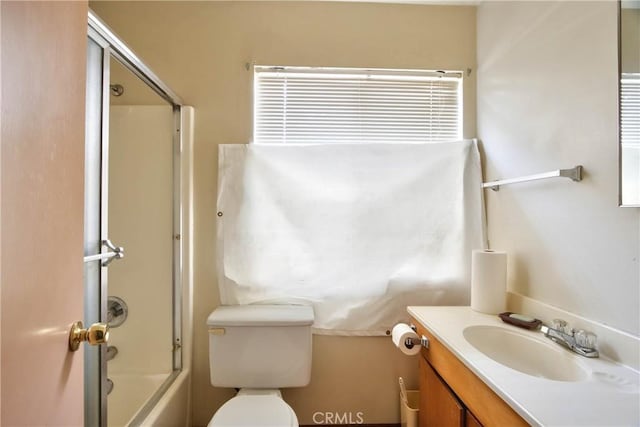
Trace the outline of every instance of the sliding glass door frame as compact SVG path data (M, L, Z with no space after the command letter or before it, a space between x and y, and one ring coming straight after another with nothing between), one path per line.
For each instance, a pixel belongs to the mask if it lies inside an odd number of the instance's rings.
M102 242L108 239L109 137L110 81L110 62L113 57L143 81L173 107L173 251L172 280L173 372L153 396L147 407L151 408L153 404L171 384L182 369L182 257L181 232L182 228L181 161L182 150L180 132L182 100L153 73L93 12L89 10L88 21L87 75L87 95L85 173L85 257L105 252ZM107 379L106 346L85 347L85 427L107 426ZM85 262L85 323L107 322L108 268L101 260ZM129 425L139 425L147 414L143 409Z
M109 81L109 47L106 41L89 29L87 53L87 88L85 159L85 176L84 255L88 256L102 253L102 238L108 235L107 222L108 205L107 190L108 181L104 171L108 170L108 154L109 128L101 124L109 122L109 94L104 83ZM93 347L85 346L84 361L84 389L85 425L106 426L106 345ZM84 324L92 324L106 320L106 305L108 276L107 269L101 266L101 260L84 263L84 280L85 284L84 307Z

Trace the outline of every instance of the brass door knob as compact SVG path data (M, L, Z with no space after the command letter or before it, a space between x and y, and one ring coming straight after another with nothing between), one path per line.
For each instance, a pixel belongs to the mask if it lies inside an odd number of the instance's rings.
M95 323L85 330L82 322L78 321L72 325L69 335L69 347L70 351L77 351L81 342L86 341L91 345L97 345L108 342L109 334L109 326L104 323Z

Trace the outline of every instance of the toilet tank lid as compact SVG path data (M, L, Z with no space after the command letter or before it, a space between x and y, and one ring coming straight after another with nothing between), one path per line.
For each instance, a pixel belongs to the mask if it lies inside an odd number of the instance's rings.
M259 305L244 305L220 306L213 311L209 316L207 322L208 326L274 326L304 326L313 324L314 318L313 308L311 306L295 305Z

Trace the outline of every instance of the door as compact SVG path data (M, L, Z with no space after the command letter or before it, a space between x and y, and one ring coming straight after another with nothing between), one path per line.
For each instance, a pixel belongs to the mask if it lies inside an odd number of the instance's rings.
M64 2L1 2L1 158L1 323L1 424L7 426L63 425L80 427L83 423L83 349L77 352L68 352L68 335L72 322L83 319L83 191L85 127L84 128L87 1Z
M461 427L464 425L465 413L465 408L448 386L439 376L424 358L420 356L419 361L419 366L421 390L420 402L419 423L420 427L428 427L432 426L443 427Z

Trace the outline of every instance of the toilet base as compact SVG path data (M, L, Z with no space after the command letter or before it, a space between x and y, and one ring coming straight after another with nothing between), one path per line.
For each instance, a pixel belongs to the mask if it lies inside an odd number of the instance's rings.
M281 392L276 389L241 389L236 396L225 403L214 415L207 427L299 427L296 415L292 409L282 398Z

